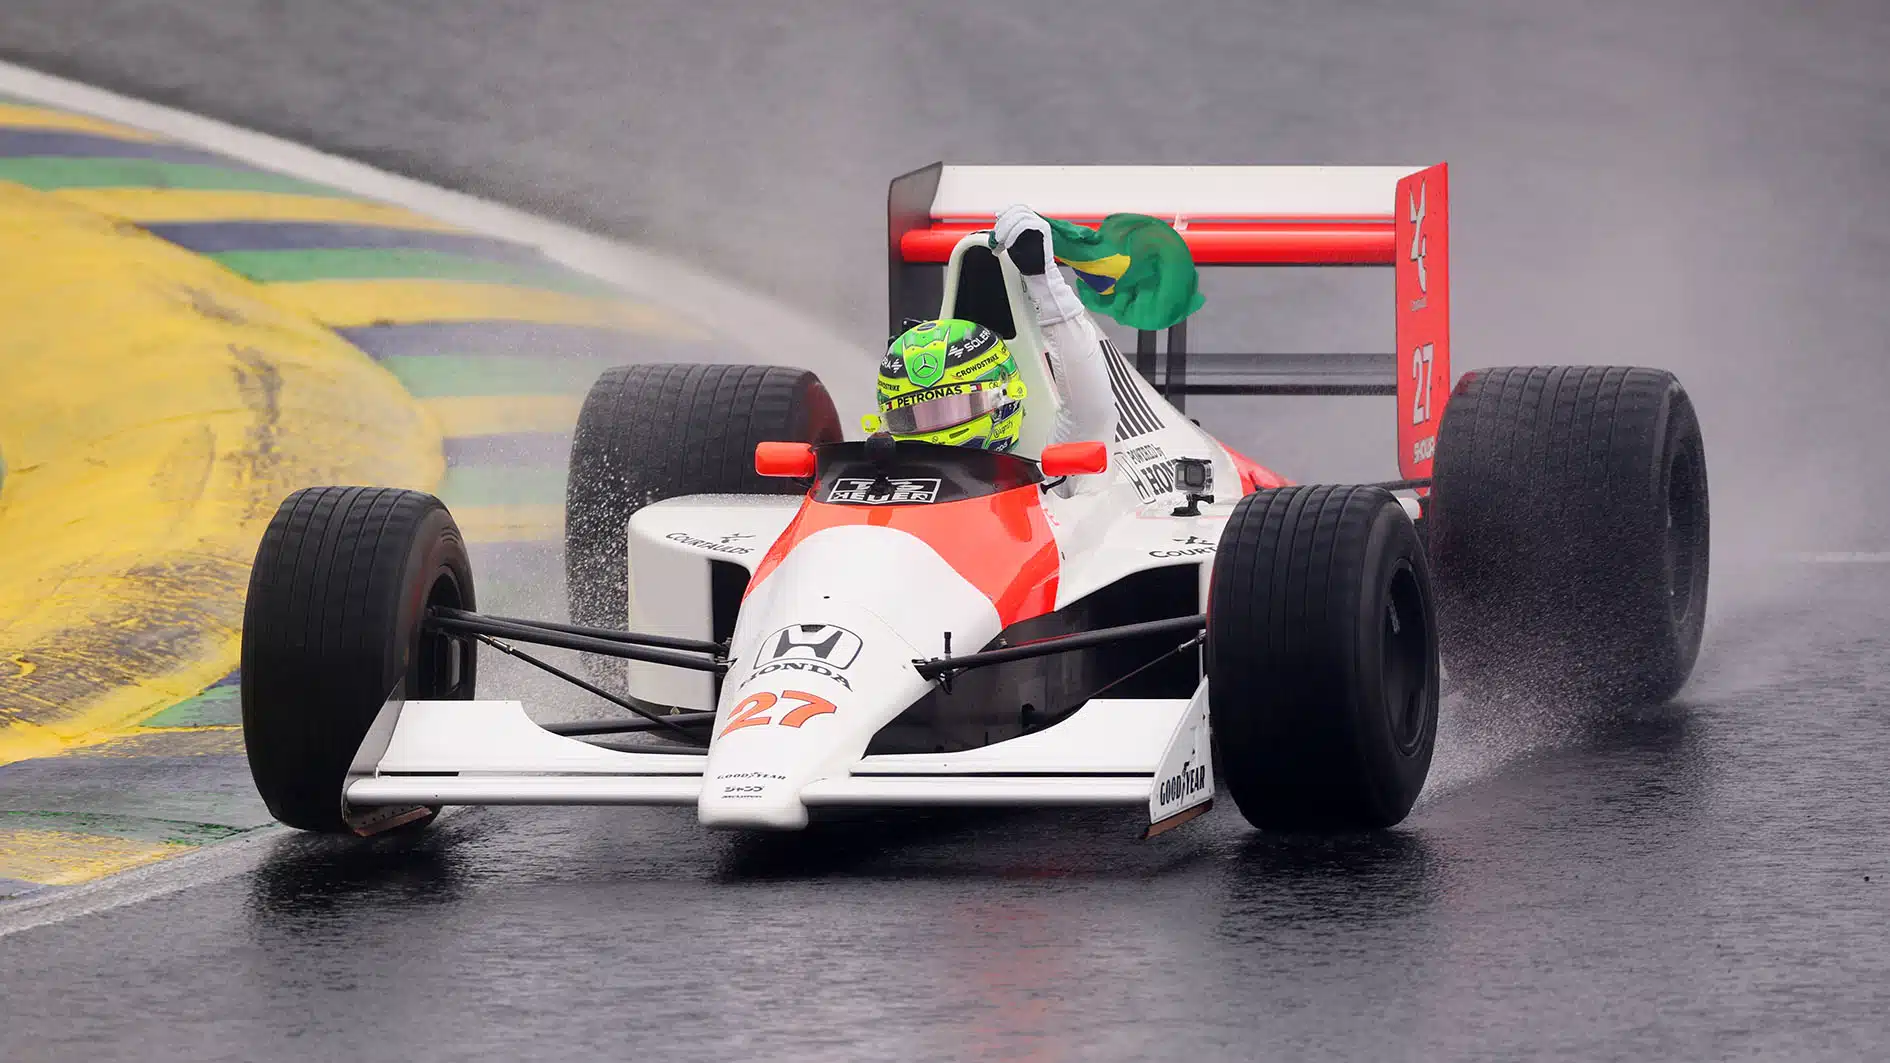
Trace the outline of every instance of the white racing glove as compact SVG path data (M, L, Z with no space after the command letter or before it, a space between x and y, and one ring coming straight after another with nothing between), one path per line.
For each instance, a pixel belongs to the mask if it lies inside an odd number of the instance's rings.
M998 247L1006 252L1022 274L1028 291L1037 307L1040 324L1046 326L1055 325L1084 314L1083 306L1053 261L1051 227L1041 216L1023 204L1012 204L999 213L994 228L994 237Z
M1063 397L1051 438L1052 443L1091 440L1112 442L1118 420L1103 349L1104 339L1054 261L1050 225L1029 207L1017 204L1002 210L994 227L995 242L1019 269L1035 308L1058 389ZM1108 481L1095 477L1092 484L1098 489Z

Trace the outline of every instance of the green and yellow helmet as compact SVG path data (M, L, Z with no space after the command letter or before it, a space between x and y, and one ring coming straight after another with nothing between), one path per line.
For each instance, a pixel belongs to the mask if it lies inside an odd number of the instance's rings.
M897 438L1005 452L1016 446L1023 417L1024 384L1018 376L1015 360L1002 338L987 327L966 320L950 319L917 324L892 341L880 368L877 386L878 415L868 415L863 425L868 432L887 431Z

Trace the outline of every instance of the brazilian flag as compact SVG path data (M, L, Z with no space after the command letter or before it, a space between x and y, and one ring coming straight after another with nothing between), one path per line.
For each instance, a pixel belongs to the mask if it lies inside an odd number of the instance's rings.
M1087 309L1106 315L1122 325L1139 330L1161 330L1178 323L1202 307L1205 299L1198 290L1198 273L1185 240L1171 225L1151 216L1125 213L1106 216L1096 229L1057 219L1046 219L1052 230L1054 257L1078 274L1077 295Z

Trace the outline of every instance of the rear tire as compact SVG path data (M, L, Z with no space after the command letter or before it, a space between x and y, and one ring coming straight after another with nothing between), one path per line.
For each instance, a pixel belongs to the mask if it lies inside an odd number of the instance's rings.
M1437 644L1428 565L1411 520L1396 499L1379 487L1309 486L1254 492L1238 503L1220 539L1209 597L1207 639L1210 715L1220 775L1245 818L1258 829L1349 831L1390 827L1405 818L1427 778L1435 740L1438 699Z
M476 685L476 655L471 642L421 631L425 613L432 606L476 608L471 568L460 532L444 505L430 494L389 488L321 487L297 491L282 503L259 544L246 599L241 657L241 698L244 742L255 785L274 818L294 828L329 833L366 833L429 821L438 808L344 809L343 793L350 764L390 696L413 700L471 699Z
M1679 691L1698 657L1706 602L1709 546L1709 508L1702 433L1690 399L1673 374L1655 369L1611 367L1508 367L1476 371L1459 381L1440 424L1430 515L1444 661L1473 697L1489 700L1663 702Z
M835 442L844 436L832 399L814 372L794 368L744 365L650 364L611 368L594 383L581 410L570 456L566 511L567 594L573 623L622 630L628 625L627 522L633 513L652 502L688 494L793 494L805 489L794 481L763 477L754 471L755 446L762 441ZM587 662L595 674L621 683L622 662L599 658Z

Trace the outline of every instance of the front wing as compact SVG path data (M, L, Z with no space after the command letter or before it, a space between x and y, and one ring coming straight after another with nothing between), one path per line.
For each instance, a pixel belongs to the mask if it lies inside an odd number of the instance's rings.
M986 747L954 753L865 756L844 772L810 782L800 793L808 807L1037 806L1148 806L1151 836L1207 810L1213 791L1205 682L1192 699L1096 699L1054 727ZM553 734L533 723L518 701L416 701L387 707L398 714L379 758L360 758L344 793L350 807L507 804L688 805L698 802L703 786L703 755L625 752Z

